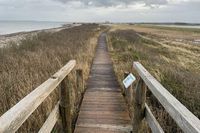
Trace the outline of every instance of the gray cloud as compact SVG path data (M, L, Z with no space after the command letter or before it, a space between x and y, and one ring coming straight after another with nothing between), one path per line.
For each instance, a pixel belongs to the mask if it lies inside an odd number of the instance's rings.
M63 3L75 2L79 2L83 4L84 6L93 7L111 7L115 6L113 7L120 5L128 6L131 5L135 5L133 4L140 2L138 3L143 3L147 6L158 5L164 5L168 3L168 1L166 0L57 0L55 1L59 1Z
M161 0L104 0L19 0L0 0L0 20L29 20L52 21L60 21L75 22L73 21L82 22L102 22L107 20L115 22L185 22L200 23L200 19L199 15L200 9L200 0L169 0L165 1ZM165 5L158 8L148 8L151 7L156 7L160 5ZM124 7L118 7L118 5L124 5ZM135 3L144 3L138 5ZM144 5L149 6L144 8ZM112 7L110 8L103 8L105 7Z

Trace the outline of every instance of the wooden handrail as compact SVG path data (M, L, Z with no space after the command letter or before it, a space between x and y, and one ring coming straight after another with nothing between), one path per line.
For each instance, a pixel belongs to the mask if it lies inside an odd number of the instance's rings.
M51 133L52 130L57 121L58 121L59 117L59 101L54 108L45 122L41 128L38 133Z
M71 71L75 66L76 62L75 60L71 60L63 67L56 73L51 77L25 97L14 106L5 113L0 117L0 133L12 133L17 131L18 129L24 122L35 110L45 99L60 83ZM55 112L53 113L56 113L56 109Z
M138 73L143 81L148 87L148 88L152 93L158 100L169 114L184 132L191 133L200 133L200 120L193 114L182 104L171 94L149 73L139 62L134 62L133 65L134 68ZM152 117L151 113L149 114L144 115L144 118L149 119L149 117ZM153 126L152 127L157 125L157 123L154 118L150 118L154 120ZM148 113L149 113L150 109L147 108ZM158 129L160 129L159 125L158 124ZM137 98L137 94L136 92L136 96ZM159 131L162 132L162 130ZM151 124L153 123L148 123Z
M147 122L153 133L164 133L163 129L161 127L156 119L153 115L150 109L146 103L145 104L145 119Z

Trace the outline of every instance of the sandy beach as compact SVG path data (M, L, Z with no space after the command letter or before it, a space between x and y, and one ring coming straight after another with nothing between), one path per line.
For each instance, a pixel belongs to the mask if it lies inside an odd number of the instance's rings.
M5 46L13 42L14 43L18 45L22 39L24 39L29 36L34 36L41 32L48 32L52 33L62 31L60 30L71 28L76 26L80 26L82 24L67 24L61 27L48 29L46 29L38 30L26 32L19 32L10 34L0 35L0 48L7 47Z

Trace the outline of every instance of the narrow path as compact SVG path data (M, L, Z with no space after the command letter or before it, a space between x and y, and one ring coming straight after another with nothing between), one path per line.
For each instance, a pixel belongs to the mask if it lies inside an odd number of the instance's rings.
M99 38L96 54L93 63L91 70L90 76L88 81L87 88L81 107L78 119L76 124L75 133L123 133L130 132L131 127L130 123L130 118L129 118L127 106L123 97L121 93L119 85L116 78L114 74L112 63L108 53L106 42L106 35L104 32Z

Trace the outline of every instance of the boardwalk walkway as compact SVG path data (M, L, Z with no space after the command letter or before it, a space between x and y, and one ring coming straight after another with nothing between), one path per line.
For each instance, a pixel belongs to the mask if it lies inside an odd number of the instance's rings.
M104 32L99 38L96 54L93 63L90 75L87 86L87 88L81 107L78 119L76 124L75 133L121 133L130 132L131 125L130 119L128 113L127 106L123 97L121 94L119 85L114 74L112 63L108 53L106 42L106 35Z

